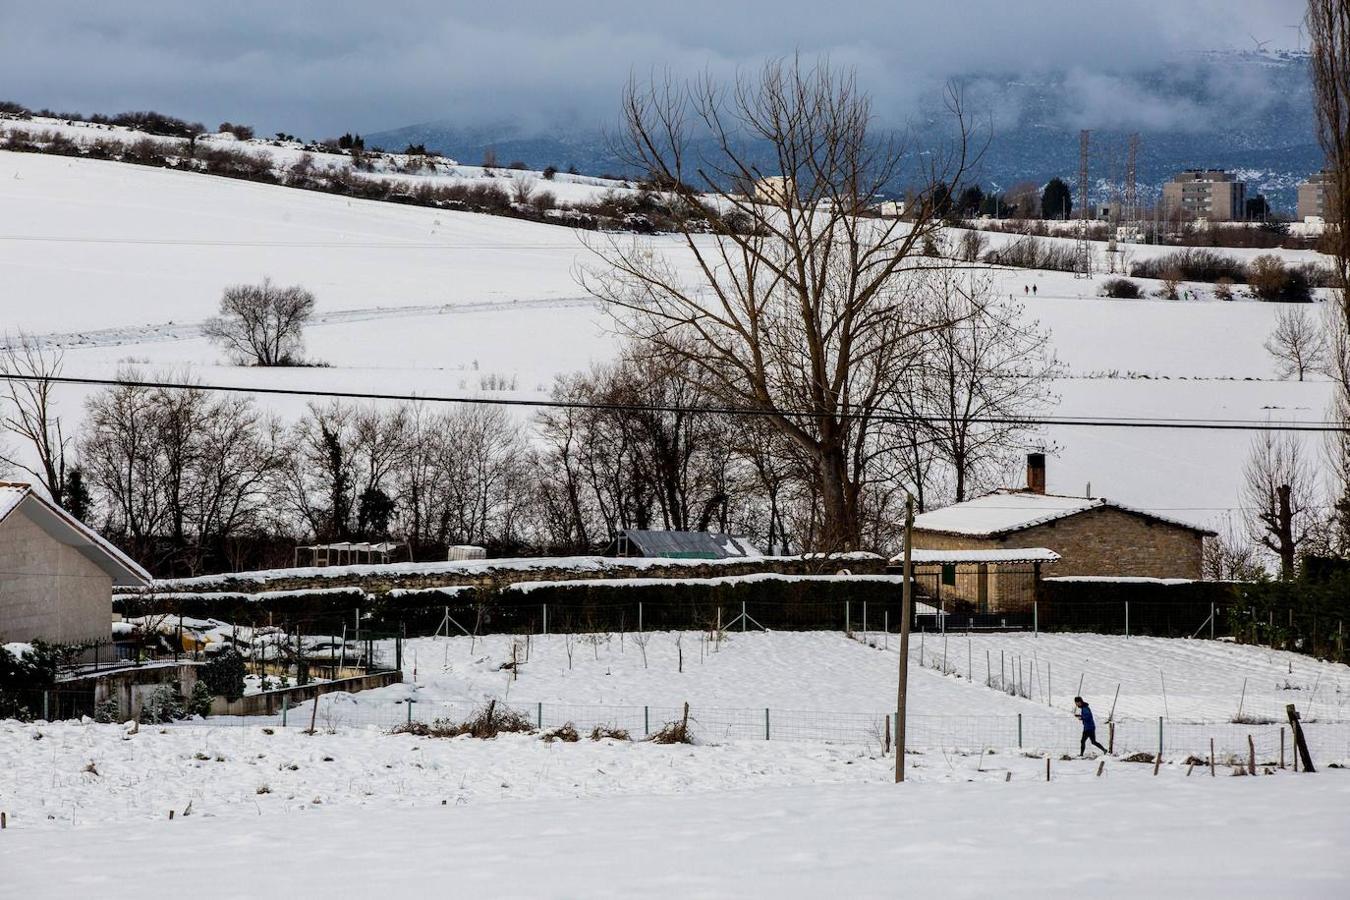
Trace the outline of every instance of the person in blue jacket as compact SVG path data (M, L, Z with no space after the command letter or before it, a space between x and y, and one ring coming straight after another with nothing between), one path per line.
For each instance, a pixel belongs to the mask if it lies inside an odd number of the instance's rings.
M1085 754L1086 745L1089 741L1099 750L1106 754L1107 750L1095 738L1095 721L1089 704L1080 697L1075 697L1074 701L1076 708L1075 716L1081 720L1083 728L1080 744L1080 756Z

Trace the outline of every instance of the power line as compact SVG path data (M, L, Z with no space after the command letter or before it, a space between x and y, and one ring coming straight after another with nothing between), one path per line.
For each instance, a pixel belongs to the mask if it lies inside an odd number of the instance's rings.
M899 424L926 424L950 421L941 417L884 410L877 412L841 412L833 414L806 410L773 410L738 407L673 404L610 403L589 401L535 400L473 396L364 392L273 387L256 387L142 380L12 374L0 374L0 381L44 381L54 384L180 390L358 400L438 403L493 406L645 413L672 413L740 416L755 418L781 417L811 419L864 419ZM971 424L1164 429L1181 430L1310 432L1320 433L1346 431L1344 424L1325 421L1311 421L1282 423L1256 420L1140 417L983 416L962 420Z

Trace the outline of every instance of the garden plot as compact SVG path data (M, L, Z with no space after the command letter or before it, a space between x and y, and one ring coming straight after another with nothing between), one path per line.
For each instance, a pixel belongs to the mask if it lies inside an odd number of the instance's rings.
M894 709L898 637L873 631L852 640L840 632L730 632L720 643L699 632L650 632L645 657L633 634L531 636L527 656L523 637L501 635L408 640L404 657L406 684L383 690L393 695L415 692L420 701L482 701L491 697L573 704L743 707L869 713ZM1021 633L968 634L954 631L947 635L914 633L911 638L910 713L919 716L996 715L1071 716L1071 701L1080 686L1102 722L1107 718L1116 685L1122 686L1115 716L1227 722L1242 703L1244 715L1284 720L1286 703L1294 702L1307 719L1350 721L1350 667L1282 651L1218 641L1058 633L1036 635ZM1025 699L985 687L987 659L997 687L1001 652L1010 689L1016 664L1022 664ZM519 675L500 667L512 660L512 643L518 644ZM384 702L381 690L356 695L357 702Z

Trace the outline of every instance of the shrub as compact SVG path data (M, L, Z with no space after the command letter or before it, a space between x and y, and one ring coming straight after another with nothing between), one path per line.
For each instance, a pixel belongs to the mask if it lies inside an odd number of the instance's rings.
M235 124L228 122L222 122L217 130L221 133L226 133L233 134L238 140L245 141L253 139L255 133L252 126L241 124Z
M244 658L232 647L220 653L200 668L198 686L208 691L208 708L210 696L215 695L223 696L230 701L236 700L243 695L244 689L245 667Z
M615 726L605 726L597 725L592 730L589 736L591 741L598 741L602 739L609 739L625 741L631 740L629 732L625 729L619 728Z
M1165 279L1171 272L1178 281L1216 282L1219 278L1226 277L1236 282L1245 280L1247 276L1246 268L1238 258L1202 248L1189 248L1175 252L1139 261L1132 266L1130 276L1137 278Z
M546 732L541 738L546 742L551 743L555 741L570 742L577 742L579 739L579 735L573 723L569 722L563 725Z
M1255 258L1248 267L1248 282L1253 295L1264 300L1276 300L1282 298L1288 279L1288 273L1282 258L1272 254L1264 254Z
M1123 278L1111 278L1103 283L1100 290L1100 295L1105 297L1125 299L1137 299L1143 296L1142 290L1136 282Z
M193 690L186 703L186 716L194 715L204 717L210 715L213 696L212 692L204 682L198 681L194 686Z
M143 724L153 724L166 723L185 718L187 713L178 683L159 685L142 707L138 720Z
M1013 267L1065 271L1075 271L1076 267L1072 246L1064 242L1054 242L1030 236L1023 236L1010 242L1001 249L990 251L984 259L991 264Z
M509 164L508 168L515 170L527 170L528 168L527 164L523 161L519 160L515 160Z
M555 166L549 165L542 171L542 175L545 180L553 180L556 175L558 170Z
M5 100L0 100L0 114L12 116L20 118L29 118L31 114L30 110L18 102Z
M534 727L525 715L507 707L498 707L497 702L494 698L483 708L469 718L461 722L445 719L435 720L430 726L424 723L412 722L395 727L391 733L448 738L466 735L477 739L492 739L503 733L530 733L534 731Z
M693 744L693 738L688 726L689 716L689 704L685 702L681 720L667 723L660 729L649 737L649 741L659 744Z
M1233 289L1235 283L1232 278L1222 277L1215 282L1214 295L1216 299L1223 301L1230 301L1234 298Z

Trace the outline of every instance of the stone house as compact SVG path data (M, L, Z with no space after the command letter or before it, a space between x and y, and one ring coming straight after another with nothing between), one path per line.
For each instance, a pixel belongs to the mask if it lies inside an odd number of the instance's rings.
M67 644L110 639L112 616L111 594L113 586L148 586L152 577L136 563L86 525L62 510L27 484L0 482L0 643L42 641Z
M1044 548L1056 553L1055 576L1136 577L1200 580L1204 539L1215 533L1192 524L1129 507L1107 499L1047 494L1044 454L1030 454L1026 488L1001 489L983 496L916 516L912 543L917 550L982 551ZM996 587L981 588L995 609Z

